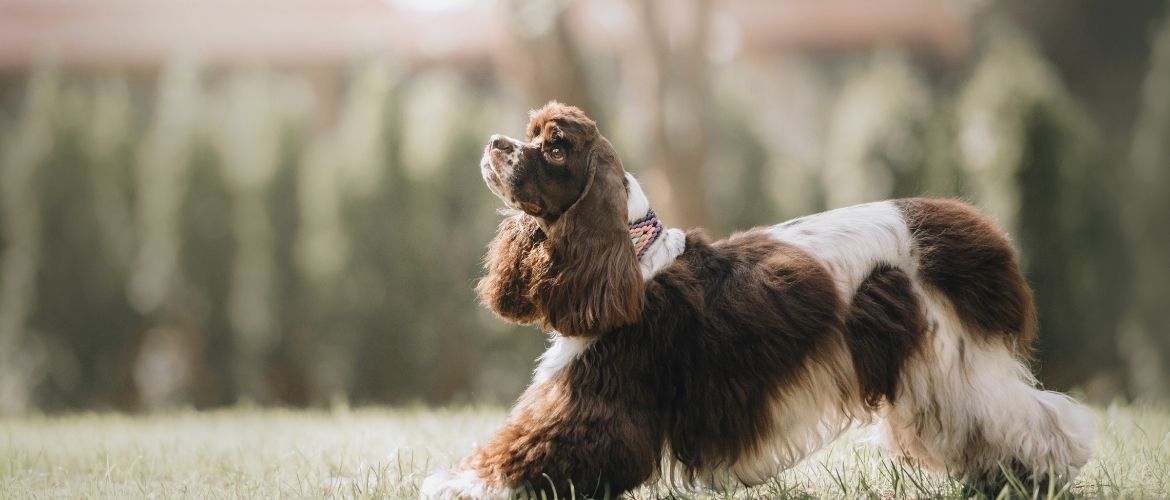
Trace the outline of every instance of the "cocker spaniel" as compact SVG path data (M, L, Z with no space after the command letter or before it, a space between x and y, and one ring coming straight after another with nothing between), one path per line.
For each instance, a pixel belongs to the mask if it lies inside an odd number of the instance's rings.
M456 468L426 479L421 494L428 498L494 498L525 494L617 496L653 479L723 488L759 484L796 463L854 424L872 424L891 453L988 489L1005 483L1005 471L1033 484L1070 481L1089 458L1094 427L1090 412L1067 396L1039 389L1027 363L1036 332L1033 299L1008 238L993 222L963 202L941 199L900 199L842 208L748 231L712 243L700 232L667 228L657 219L636 179L625 172L615 149L581 110L554 102L532 112L525 141L494 135L486 146L480 170L487 187L511 209L486 253L486 272L476 288L482 302L504 320L551 330L552 346L540 357L534 378L499 431Z

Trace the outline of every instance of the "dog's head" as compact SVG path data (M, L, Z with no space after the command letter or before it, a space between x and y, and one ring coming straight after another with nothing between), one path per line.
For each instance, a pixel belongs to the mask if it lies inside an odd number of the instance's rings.
M542 108L531 112L525 142L498 134L490 137L481 164L481 173L490 190L512 208L537 221L548 240L521 264L532 277L527 294L545 325L572 336L595 333L634 321L642 308L642 284L635 254L629 240L627 221L627 179L618 155L608 140L599 133L597 125L578 108L551 102Z
M600 168L603 180L613 176L622 178L622 168L611 145L598 131L596 124L577 108L552 102L542 108L531 112L525 142L498 134L490 138L481 161L481 173L490 190L510 207L552 224L567 212L582 196Z

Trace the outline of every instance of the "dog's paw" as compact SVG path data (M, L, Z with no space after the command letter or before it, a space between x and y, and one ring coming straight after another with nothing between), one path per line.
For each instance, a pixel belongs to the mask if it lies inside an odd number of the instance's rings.
M424 500L469 500L502 499L510 498L507 490L489 485L486 481L478 476L473 470L446 470L434 473L426 478L420 490L420 498Z

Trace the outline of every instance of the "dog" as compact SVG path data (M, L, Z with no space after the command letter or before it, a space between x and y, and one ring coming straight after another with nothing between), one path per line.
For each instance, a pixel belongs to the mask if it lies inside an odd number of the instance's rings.
M525 141L492 135L479 167L487 187L509 207L485 258L486 274L475 288L484 305L504 320L551 330L551 346L540 358L533 379L498 432L456 468L429 476L420 490L424 498L497 498L517 495L615 497L651 480L723 489L759 484L792 466L854 424L872 425L891 454L992 491L1006 482L1008 473L1031 485L1070 482L1089 459L1094 430L1091 412L1066 395L1041 390L1028 366L1036 330L1033 299L1006 234L973 207L952 199L900 199L847 207L743 232L713 243L701 232L668 228L657 218L637 180L625 172L616 150L581 109L554 102L531 112Z

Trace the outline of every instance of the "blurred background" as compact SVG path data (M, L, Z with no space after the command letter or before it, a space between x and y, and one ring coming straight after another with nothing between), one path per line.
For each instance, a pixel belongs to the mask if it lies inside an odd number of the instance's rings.
M340 404L508 404L519 394L546 339L533 328L507 327L477 305L472 288L500 215L476 168L489 134L522 135L527 111L555 98L584 108L615 144L669 226L705 226L716 236L842 205L919 194L964 197L993 214L1014 236L1039 302L1042 332L1036 369L1048 388L1078 390L1091 402L1170 400L1170 22L1166 0L774 0L249 0L0 0L0 414L91 409L135 411L242 404L319 407Z

